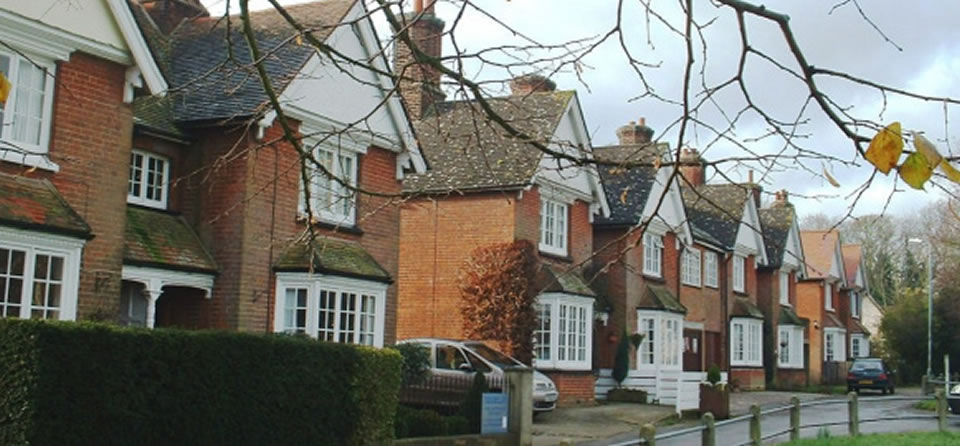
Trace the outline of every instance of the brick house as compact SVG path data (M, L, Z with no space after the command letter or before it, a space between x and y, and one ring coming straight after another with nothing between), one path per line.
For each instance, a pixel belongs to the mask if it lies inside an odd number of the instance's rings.
M849 311L846 320L849 345L849 358L866 357L870 356L870 330L863 324L864 308L864 302L869 299L869 291L864 260L861 246L857 244L846 244L841 247L844 263L847 286L841 290L845 296L841 298L846 302Z
M721 369L729 370L729 378L732 384L746 389L761 389L765 388L763 341L764 314L758 306L758 268L769 263L758 210L760 189L756 184L706 184L702 158L695 149L686 149L681 155L681 169L683 176L682 196L694 239L702 252L701 256L716 257L718 288L689 286L683 289L688 293L699 294L708 308L716 308L719 302L718 314L722 325L718 327L726 339L720 345ZM711 261L706 273L712 277L714 268ZM707 337L706 348L710 350L711 342Z
M844 309L840 290L847 286L846 276L840 240L840 234L836 231L801 231L801 242L803 246L806 263L806 275L797 285L797 313L799 317L810 321L808 332L808 341L809 379L811 383L837 382L842 374L845 380L845 367L847 344L847 324L844 317Z
M423 77L401 83L401 91L410 109L422 113L415 126L425 158L431 163L427 173L407 175L402 185L409 196L401 207L399 285L398 338L430 337L463 338L458 275L465 260L475 248L526 239L539 248L538 309L540 324L536 332L535 367L550 376L558 386L562 404L593 402L592 329L597 296L582 273L595 249L590 226L594 216L609 213L595 168L579 167L545 154L524 140L507 136L498 125L487 119L476 101L442 101L439 72L416 66L407 49L399 45L395 68L399 72ZM592 149L577 96L574 91L556 91L553 82L539 76L523 76L512 81L512 96L488 99L493 110L526 135L550 148L576 156L590 155ZM421 16L411 15L410 34L421 41L420 48L439 58L442 23L428 8Z
M78 8L68 2L42 1L4 3L0 9L0 71L12 85L9 97L0 109L0 316L65 320L112 317L120 291L123 247L125 196L133 123L131 102L138 88L161 96L168 88L123 0L90 1Z
M793 205L788 201L788 191L776 192L774 202L759 211L764 233L768 262L758 270L758 293L759 305L764 314L764 357L769 359L764 362L767 381L777 388L794 387L807 385L806 332L809 328L809 320L800 318L797 313L797 283L805 274L803 249L801 242L798 221Z

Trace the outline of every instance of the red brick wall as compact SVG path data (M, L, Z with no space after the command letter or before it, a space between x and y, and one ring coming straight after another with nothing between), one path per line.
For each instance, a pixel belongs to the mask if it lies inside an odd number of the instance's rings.
M763 367L759 367L755 368L731 368L729 375L729 382L736 387L746 390L763 390L765 387L765 373Z
M809 325L806 330L809 349L808 365L810 372L810 383L819 383L821 379L823 357L822 356L822 333L823 315L822 280L810 280L797 283L796 287L797 299L796 309L799 317L809 319Z
M627 324L628 314L627 307L628 293L637 294L636 290L627 291L628 271L636 271L633 266L626 266L632 263L636 263L637 253L635 248L623 254L627 241L622 237L625 229L617 227L595 227L593 231L593 237L597 252L594 258L594 263L600 268L606 268L597 291L605 294L612 308L606 326L600 322L595 323L594 338L594 348L595 368L612 368L617 343L610 343L608 339L611 335L619 337ZM635 331L636 327L628 328L629 333Z
M776 388L781 389L793 389L803 387L807 385L807 374L805 370L795 369L781 369L783 368L777 370L777 384Z
M588 371L584 372L567 372L545 371L544 374L548 376L556 385L559 396L557 403L558 407L566 407L582 405L591 405L595 404L595 378L592 372Z
M36 170L28 173L24 166L0 162L0 171L50 179L72 208L82 216L91 227L95 238L87 242L82 254L77 319L100 318L113 319L118 311L120 291L126 200L129 170L130 143L132 136L132 108L122 101L126 67L76 51L67 62L58 62L50 136L49 157L61 167L58 173Z

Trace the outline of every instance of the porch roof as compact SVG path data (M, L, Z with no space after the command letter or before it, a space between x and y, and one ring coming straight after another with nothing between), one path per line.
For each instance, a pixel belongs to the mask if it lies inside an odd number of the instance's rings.
M125 233L124 256L124 264L175 270L215 274L218 268L212 257L196 233L182 217L165 211L134 206L127 206L127 221Z
M838 319L836 315L831 312L826 312L826 316L823 321L823 327L832 327L846 329L846 326Z
M688 311L680 302L666 287L658 285L652 285L648 284L642 294L637 309L659 310L684 314Z
M733 308L731 312L731 317L743 317L760 319L764 319L763 312L753 303L747 299L742 297L736 297Z
M73 210L50 181L0 173L0 224L23 228L67 235L88 239L92 237L91 228L77 212Z
M371 280L389 283L393 280L388 272L359 244L329 237L318 237L312 240L303 240L295 242L282 253L274 266L276 271L303 272L317 272Z
M856 334L863 334L868 336L871 334L867 328L863 326L859 320L855 319L851 319L852 325L850 332Z
M792 308L784 306L781 306L778 320L780 325L808 326L809 320L804 318L800 318Z

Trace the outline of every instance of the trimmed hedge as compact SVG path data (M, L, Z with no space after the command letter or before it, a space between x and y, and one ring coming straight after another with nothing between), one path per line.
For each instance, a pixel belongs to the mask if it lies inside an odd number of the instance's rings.
M468 421L463 415L442 415L431 409L418 409L401 405L398 406L395 426L396 438L427 437L463 435L471 433Z
M393 436L402 358L394 351L319 342L303 337L253 335L231 332L132 329L91 323L59 323L0 318L0 444L57 445L61 444L138 445L187 444L371 444L388 442Z

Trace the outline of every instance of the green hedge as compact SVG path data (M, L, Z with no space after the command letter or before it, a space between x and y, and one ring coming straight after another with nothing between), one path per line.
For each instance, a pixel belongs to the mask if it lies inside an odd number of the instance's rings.
M402 357L393 351L318 342L307 338L245 334L229 332L130 329L90 323L55 323L0 318L0 444L58 445L62 444L137 445L194 444L381 444L393 438Z
M418 409L401 405L398 406L395 426L396 438L427 437L460 435L472 433L468 421L463 415L442 415L430 409Z

